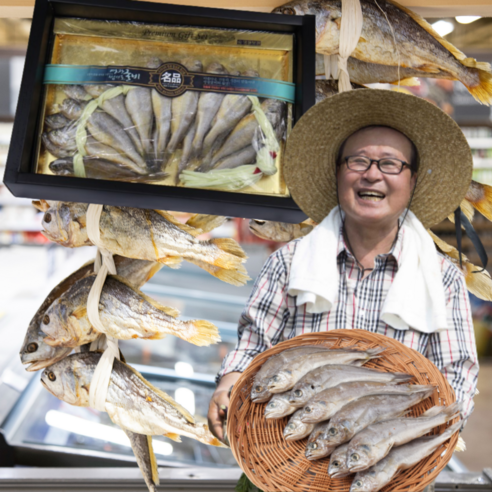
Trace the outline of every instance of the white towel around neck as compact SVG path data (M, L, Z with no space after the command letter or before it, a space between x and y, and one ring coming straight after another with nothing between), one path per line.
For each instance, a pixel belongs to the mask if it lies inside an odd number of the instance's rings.
M393 328L405 330L410 328L426 333L447 329L446 307L439 259L432 239L416 216L409 210L404 225L405 231L399 268L388 292L381 311L381 319ZM307 313L321 313L329 311L335 303L338 295L339 275L337 263L338 243L341 225L340 207L336 207L313 231L299 241L292 262L288 290L289 295L297 296L296 305L300 306L306 304Z

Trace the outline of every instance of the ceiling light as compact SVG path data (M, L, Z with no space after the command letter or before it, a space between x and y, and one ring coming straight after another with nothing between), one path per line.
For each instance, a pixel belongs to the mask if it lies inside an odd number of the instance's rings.
M194 373L194 370L192 365L186 362L178 361L180 362L176 362L175 366L175 370L178 375L184 377L192 377Z
M432 24L433 29L441 36L445 36L450 33L454 30L454 26L451 22L443 20L440 20Z
M195 412L195 396L193 391L187 388L178 388L175 392L175 400L193 415Z
M455 17L456 21L462 24L468 24L473 22L481 18L481 16L459 16Z
M73 433L96 439L98 439L116 444L131 447L130 441L124 431L116 427L113 427L95 422L92 422L79 417L55 410L49 410L46 414L45 419L46 423L50 426ZM173 451L172 444L154 439L152 444L155 453L163 455L171 455Z

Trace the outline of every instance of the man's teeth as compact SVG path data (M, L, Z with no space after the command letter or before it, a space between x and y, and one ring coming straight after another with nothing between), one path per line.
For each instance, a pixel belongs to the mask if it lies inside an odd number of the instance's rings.
M364 199L372 201L378 201L382 200L385 196L384 194L378 192L366 191L364 192L359 192L359 196Z

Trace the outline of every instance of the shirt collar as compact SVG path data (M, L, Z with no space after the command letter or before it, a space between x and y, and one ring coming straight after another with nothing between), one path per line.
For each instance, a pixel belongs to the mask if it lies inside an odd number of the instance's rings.
M399 268L401 265L401 261L402 251L404 232L404 227L401 227L398 233L397 239L390 252L386 254L379 255L376 257L381 259L391 257L395 260ZM343 252L350 258L354 259L347 245L343 236L343 231L342 226L340 229L338 242L337 255L337 259Z

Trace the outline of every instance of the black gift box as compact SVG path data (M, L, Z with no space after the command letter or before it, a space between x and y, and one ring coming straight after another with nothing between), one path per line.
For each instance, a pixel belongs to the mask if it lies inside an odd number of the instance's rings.
M296 101L293 107L294 124L315 102L315 16L291 16L207 8L191 7L122 0L37 0L35 7L25 66L4 179L5 184L15 196L42 199L161 209L197 213L213 214L289 222L300 222L306 218L291 198L218 191L213 190L158 186L147 184L36 174L37 140L42 125L44 85L43 81L45 65L50 62L54 18L61 17L76 17L90 19L129 21L173 25L184 25L196 27L237 29L294 34L294 81L296 85Z

